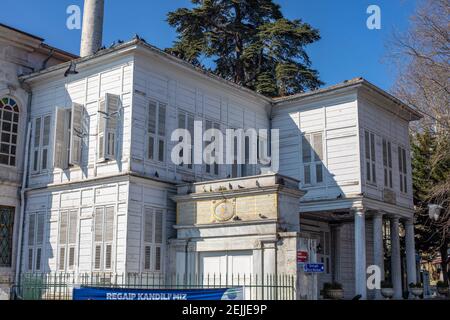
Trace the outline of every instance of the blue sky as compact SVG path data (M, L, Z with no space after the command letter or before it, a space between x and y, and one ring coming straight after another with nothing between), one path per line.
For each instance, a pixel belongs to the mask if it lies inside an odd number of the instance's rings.
M299 18L320 30L323 39L307 48L314 66L320 72L321 80L330 85L358 76L362 76L380 87L389 90L395 78L395 71L387 64L382 61L386 53L385 44L393 29L404 30L408 27L408 19L414 11L417 0L274 0L281 5L284 15L289 19ZM162 1L150 0L107 0L105 25L104 44L108 45L118 39L129 40L136 32L154 45L161 48L169 47L177 35L165 21L167 13L181 7L190 6L190 0L166 0ZM66 8L72 4L83 6L83 0L2 0L2 9L0 13L0 22L20 29L46 39L47 44L75 53L79 52L81 30L67 30L66 25ZM367 15L366 10L371 3L381 7L381 30L369 30L366 26Z

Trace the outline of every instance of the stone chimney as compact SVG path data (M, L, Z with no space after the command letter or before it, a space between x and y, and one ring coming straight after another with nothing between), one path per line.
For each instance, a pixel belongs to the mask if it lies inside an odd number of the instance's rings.
M104 0L84 0L84 8L83 21L81 43L80 56L84 57L92 55L98 51L102 46L103 25L104 13Z

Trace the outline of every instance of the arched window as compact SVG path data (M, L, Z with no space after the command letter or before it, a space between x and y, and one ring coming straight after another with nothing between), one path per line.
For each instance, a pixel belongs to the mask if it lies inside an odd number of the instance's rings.
M11 166L16 166L16 153L17 139L19 116L19 108L15 100L9 97L5 97L0 99L0 164Z

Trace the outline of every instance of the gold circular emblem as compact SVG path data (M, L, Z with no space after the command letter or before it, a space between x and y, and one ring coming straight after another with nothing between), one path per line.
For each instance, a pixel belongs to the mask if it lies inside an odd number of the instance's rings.
M215 205L214 210L213 212L216 219L220 221L227 221L231 219L234 215L234 206L231 202L223 201Z

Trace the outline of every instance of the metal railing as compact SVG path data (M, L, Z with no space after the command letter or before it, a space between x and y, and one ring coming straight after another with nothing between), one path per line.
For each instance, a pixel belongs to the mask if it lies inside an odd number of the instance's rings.
M15 295L18 299L31 300L71 300L73 289L79 287L92 287L138 289L170 289L174 290L183 289L210 289L243 287L244 300L295 300L295 277L291 275L280 274L276 275L268 274L262 275L228 274L181 274L165 275L153 273L126 273L122 274L112 273L26 273L21 275L21 282L15 289Z

